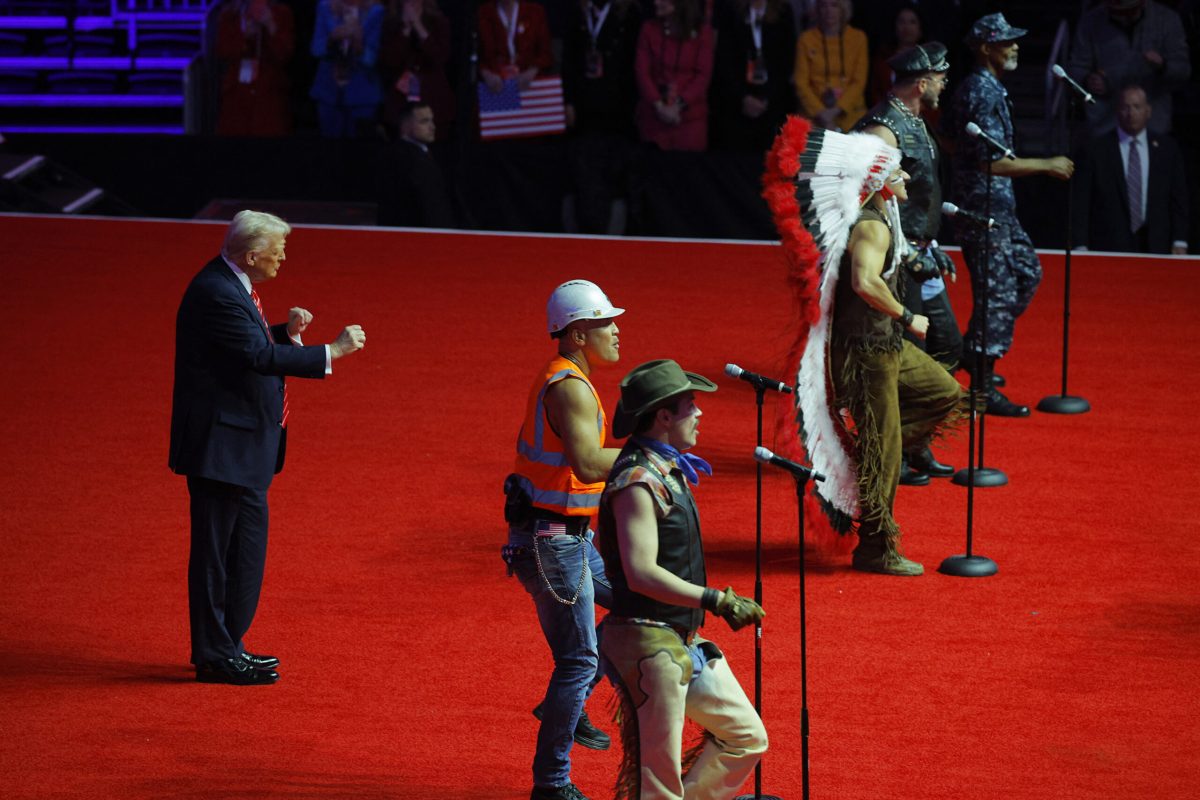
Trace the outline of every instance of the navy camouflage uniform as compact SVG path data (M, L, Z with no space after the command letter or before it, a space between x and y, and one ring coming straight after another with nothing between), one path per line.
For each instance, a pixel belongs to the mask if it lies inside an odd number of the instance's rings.
M989 278L987 290L988 311L986 323L987 356L997 358L1006 354L1011 347L1015 322L1028 306L1042 278L1042 268L1031 241L1017 218L1011 177L992 176L989 208L987 194L987 174L980 168L987 160L996 161L1004 156L992 151L982 137L974 138L963 132L967 123L973 121L989 136L1013 149L1013 129L1007 92L1002 83L984 67L979 67L967 76L956 92L954 106L947 129L957 140L953 163L953 197L958 207L994 217L996 223L987 236L990 244ZM975 305L964 340L966 352L980 352L984 322L981 311L985 289L982 272L985 256L985 231L956 219L955 230L970 274Z

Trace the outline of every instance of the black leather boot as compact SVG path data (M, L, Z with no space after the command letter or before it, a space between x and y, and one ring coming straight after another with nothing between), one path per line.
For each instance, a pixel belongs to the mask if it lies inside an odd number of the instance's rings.
M938 461L928 446L907 455L906 459L911 468L927 474L931 477L944 478L954 474L956 468Z

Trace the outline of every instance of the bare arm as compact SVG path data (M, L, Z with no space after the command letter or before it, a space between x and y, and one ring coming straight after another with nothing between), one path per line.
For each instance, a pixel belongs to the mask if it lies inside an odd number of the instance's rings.
M549 424L562 440L566 457L576 476L587 484L605 481L620 450L601 447L597 423L599 411L595 398L589 388L579 379L567 378L557 382L547 390L544 401Z
M1075 170L1072 160L1064 156L1057 156L1049 158L1031 158L1001 159L992 162L992 172L993 176L1012 177L1021 177L1029 175L1043 174L1062 180L1069 180ZM987 163L981 165L981 171L987 172Z
M858 223L852 232L849 247L852 259L851 280L853 290L872 308L898 321L904 316L905 308L894 296L883 279L884 263L891 240L891 234L885 224L872 220L868 220ZM928 326L928 319L922 315L915 315L909 328L923 339Z
M891 130L883 125L875 124L864 127L863 131L884 140L888 144L894 147L899 146L895 136Z
M687 582L657 564L658 542L658 524L654 510L654 501L647 487L636 484L616 493L612 501L616 524L619 550L625 575L631 590L668 604L690 607L700 607L705 587Z

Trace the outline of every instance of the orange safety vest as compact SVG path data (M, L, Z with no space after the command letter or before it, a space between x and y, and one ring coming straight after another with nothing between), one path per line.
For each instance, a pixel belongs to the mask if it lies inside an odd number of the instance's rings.
M600 447L605 444L606 416L599 397L593 385L575 363L560 355L551 360L533 384L528 398L526 414L516 445L515 472L529 479L532 484L533 506L568 516L588 516L597 514L604 482L584 483L577 478L568 462L561 439L548 424L543 399L549 387L564 379L580 379L588 386L596 400L598 410L597 425Z

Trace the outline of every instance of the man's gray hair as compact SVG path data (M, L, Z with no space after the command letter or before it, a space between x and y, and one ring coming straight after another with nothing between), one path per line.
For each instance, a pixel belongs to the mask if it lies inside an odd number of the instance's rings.
M221 253L229 259L235 259L250 251L262 250L274 239L283 238L290 234L292 228L283 219L268 213L249 210L242 210L235 215L228 229Z

